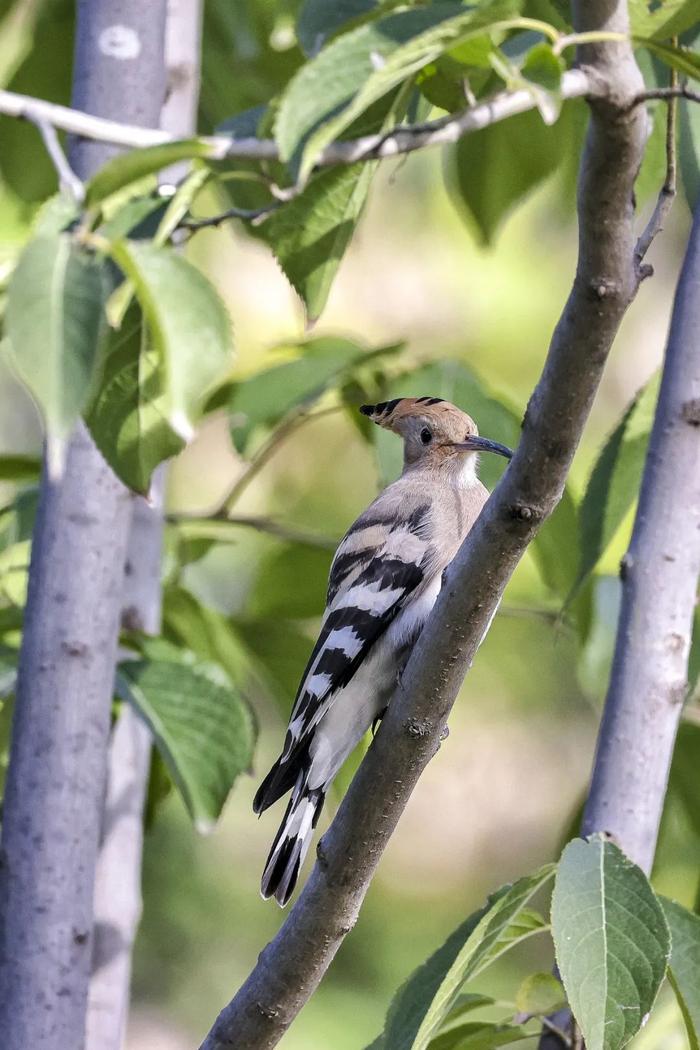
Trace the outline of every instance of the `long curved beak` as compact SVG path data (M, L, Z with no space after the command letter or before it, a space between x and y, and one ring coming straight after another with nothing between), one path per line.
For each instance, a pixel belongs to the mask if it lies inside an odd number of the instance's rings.
M506 446L490 439L475 435L470 437L465 442L454 443L453 447L463 451L486 452L496 453L510 460L513 458L513 451Z

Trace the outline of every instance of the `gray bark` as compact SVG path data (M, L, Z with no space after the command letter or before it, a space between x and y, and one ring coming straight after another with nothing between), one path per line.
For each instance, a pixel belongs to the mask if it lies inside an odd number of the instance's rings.
M65 474L58 482L43 477L33 547L4 812L0 880L0 1027L4 1050L23 1050L35 1046L51 1046L53 1050L79 1050L84 1044L85 1015L92 946L93 883L105 786L112 686L122 592L130 497L103 461L82 423L69 441ZM80 0L78 14L73 104L92 113L147 126L157 122L164 91L163 38L166 0ZM71 144L72 168L86 180L114 151L111 147L82 140Z
M108 783L102 838L96 872L95 895L93 969L89 992L86 1050L119 1050L123 1046L129 1009L133 948L142 912L141 879L143 840L143 815L150 767L151 737L148 728L129 705L124 704L110 744ZM160 634L162 596L161 571L166 469L164 464L154 474L148 502L138 497L134 502L127 557L123 615L124 627L153 635ZM168 0L165 40L165 56L168 90L160 121L161 128L181 138L195 132L198 93L202 7L201 0ZM176 181L186 173L187 164L173 167L162 178Z
M86 1050L120 1050L123 1044L128 1013L133 945L141 916L141 865L143 841L143 814L150 766L151 738L148 728L129 705L125 704L113 731L109 751L107 788L102 827L102 838L96 868L94 899L94 938L86 1026ZM151 494L151 505L141 498L134 501L126 565L123 621L126 629L159 634L161 619L161 562L163 513L162 494L164 477L162 473Z
M261 1050L275 1046L318 984L356 918L378 861L425 766L436 752L451 709L466 672L511 575L536 530L557 503L620 322L637 289L632 191L646 139L646 114L628 104L644 88L629 45L590 46L581 57L589 75L606 84L607 98L594 100L579 181L579 259L572 291L552 340L543 373L529 405L516 455L450 568L448 579L409 663L379 731L318 850L318 862L280 932L264 950L247 981L221 1013L202 1045L202 1050ZM578 30L628 30L626 2L581 0L574 5Z
M631 543L621 565L622 600L610 683L601 724L591 787L583 822L584 835L603 830L612 834L623 850L648 873L653 861L675 738L687 689L688 659L700 568L700 211L698 207L677 289L659 396Z

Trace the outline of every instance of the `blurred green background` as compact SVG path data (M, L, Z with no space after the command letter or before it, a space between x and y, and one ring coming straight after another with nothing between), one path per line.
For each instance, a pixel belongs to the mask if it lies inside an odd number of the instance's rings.
M555 857L572 830L588 777L613 634L615 572L629 534L630 512L599 565L594 621L583 646L528 554L517 571L453 713L450 737L426 772L383 859L356 928L348 938L322 986L281 1044L287 1050L358 1050L376 1034L395 988L497 886ZM384 164L325 311L311 333L306 332L303 311L267 248L236 226L197 235L187 251L216 284L232 313L237 351L234 378L249 376L281 360L280 346L295 345L308 335L342 335L369 347L405 341L395 372L430 362L461 361L480 376L486 389L522 416L574 274L576 245L571 178L546 178L484 248L475 225L444 189L440 152ZM146 837L144 872L145 911L136 949L133 1011L127 1050L186 1050L197 1043L284 919L277 906L258 897L259 875L282 811L279 806L257 821L250 806L257 784L278 752L291 701L322 611L328 555L241 527L234 543L219 544L184 570L184 583L203 603L219 611L266 669L249 693L260 727L254 770L237 781L218 828L207 838L196 835L177 795L168 796ZM237 503L236 514L268 516L336 540L378 491L379 468L373 451L345 410L321 415L283 442ZM572 495L580 498L596 455L627 404L660 362L689 215L682 198L649 257L655 268L625 320L571 476ZM229 27L239 46L266 47L264 68L241 59L236 98L216 99L218 52L206 52L203 121L220 119L224 103L234 112L271 94L271 68L283 83L296 60L291 21L294 5L246 4L240 6L241 25ZM232 445L224 411L209 416L194 443L170 466L167 503L169 513L203 514L217 508L245 467ZM34 213L36 131L0 122L0 169L0 268L16 253ZM5 82L24 70L24 88L49 98L66 95L67 70L56 71L40 39L49 29L20 6L6 16L0 60ZM655 876L656 887L689 905L696 899L700 838L686 807L671 796ZM0 453L38 453L42 437L29 398L0 363ZM671 1002L640 1037L651 1046L684 1046ZM518 981L515 955L478 987L511 998ZM524 947L530 969L550 967L546 945ZM650 188L642 195L640 224L651 207ZM64 8L48 5L69 26ZM331 392L318 407L338 404ZM517 151L498 162L518 163ZM330 798L321 825L333 815Z

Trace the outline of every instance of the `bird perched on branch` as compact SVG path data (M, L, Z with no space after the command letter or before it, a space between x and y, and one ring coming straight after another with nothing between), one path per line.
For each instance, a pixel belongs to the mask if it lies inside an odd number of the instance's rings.
M260 883L264 899L274 896L282 907L291 897L329 786L341 766L372 724L383 715L402 670L439 593L444 572L481 511L489 494L477 477L478 453L491 451L511 459L511 450L479 435L475 422L456 406L436 397L400 398L360 408L373 422L401 436L404 444L404 469L399 479L387 486L350 528L338 547L331 566L326 606L320 634L303 675L291 715L282 752L256 793L253 810L259 814L291 790L287 811L273 843Z

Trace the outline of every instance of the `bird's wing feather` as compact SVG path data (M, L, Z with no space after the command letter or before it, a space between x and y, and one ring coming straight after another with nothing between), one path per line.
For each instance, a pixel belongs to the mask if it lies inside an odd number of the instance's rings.
M424 528L430 508L428 504L412 504L403 515L385 513L378 500L350 529L339 546L331 566L327 606L320 634L312 653L296 697L285 741L282 761L286 761L324 715L338 691L346 685L413 592L422 584L429 572L432 553Z

